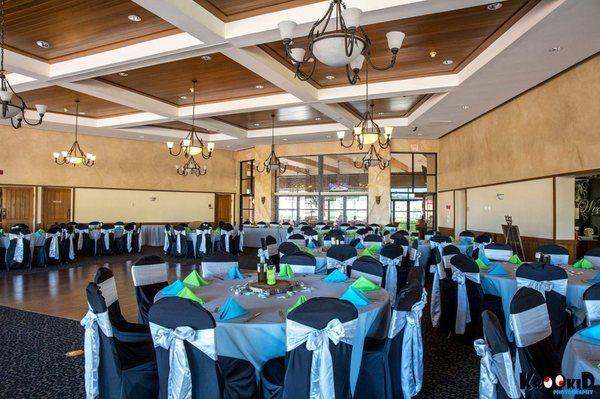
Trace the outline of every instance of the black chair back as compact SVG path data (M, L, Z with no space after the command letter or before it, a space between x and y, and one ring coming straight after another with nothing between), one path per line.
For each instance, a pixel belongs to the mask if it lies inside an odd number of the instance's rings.
M163 258L158 256L146 256L137 260L132 267L131 271L135 288L135 293L138 306L138 322L141 324L148 324L148 313L153 304L156 294L168 285L168 267Z

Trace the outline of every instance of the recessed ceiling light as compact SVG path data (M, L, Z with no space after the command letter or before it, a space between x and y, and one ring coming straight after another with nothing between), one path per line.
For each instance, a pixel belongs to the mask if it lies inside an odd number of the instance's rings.
M260 123L254 123L253 126L255 127L259 127L260 125Z
M262 85L256 85L255 88L258 89L262 89L265 87Z
M227 144L226 148L230 148L232 146L228 145Z
M124 72L119 72L118 75L124 77L128 76L128 73Z
M325 137L329 139L333 136L328 135L328 136Z
M324 77L326 78L324 79L331 80L335 79L335 76L332 75L328 75Z
M319 121L323 118L320 117L315 117L315 121Z
M417 136L422 136L423 134L419 132L418 134L417 132Z
M146 137L142 135L140 135L139 138L143 138L142 139Z
M41 40L37 40L39 41L36 41L37 46L39 46L41 48L47 49L51 47L49 43L47 41Z
M183 95L179 97L181 98L179 99L186 100L188 97L184 95Z
M557 47L553 47L548 50L550 52L558 52L562 50L562 47L560 46L555 46Z
M453 60L449 59L447 59L442 62L445 65L449 65L453 64Z
M200 60L208 61L212 59L212 57L208 55L204 55L200 57L202 59Z
M378 112L377 115L383 115L386 113L382 112Z
M467 110L471 107L468 105L464 105L463 104L462 109Z
M502 7L502 3L498 2L494 3L487 5L487 9L491 11L494 11L500 9Z
M68 112L68 108L66 107L64 107L63 110L63 112Z
M433 50L431 50L429 54L431 58L435 58L437 54L437 51Z
M87 113L83 112L79 112L80 115L84 115Z
M128 20L134 22L139 22L143 19L138 15L132 14L127 16Z
M286 141L287 141L287 138L284 138L281 140Z

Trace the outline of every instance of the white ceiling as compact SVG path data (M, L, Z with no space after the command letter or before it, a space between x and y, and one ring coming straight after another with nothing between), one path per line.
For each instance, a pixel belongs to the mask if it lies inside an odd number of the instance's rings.
M330 2L326 1L228 23L219 20L192 0L133 0L185 32L178 34L54 64L49 64L7 50L6 68L14 73L8 77L17 92L53 85L61 86L137 109L139 113L100 119L80 117L81 133L141 140L165 141L184 137L185 131L144 126L153 123L191 119L191 107L178 107L96 80L97 76L219 51L287 92L282 94L198 105L195 112L201 116L197 125L220 133L209 137L222 149L240 149L270 142L270 129L246 130L214 120L211 116L277 108L303 103L308 104L336 121L335 123L275 129L276 143L295 143L333 140L337 130L350 129L357 121L356 116L337 104L364 98L364 85L319 89L293 78L293 73L255 45L278 39L277 22L288 18L299 22L301 31L322 14ZM381 126L396 126L394 137L438 138L560 72L600 51L600 0L543 0L458 73L449 75L407 79L368 85L373 98L395 97L412 94L435 93L408 117L376 120ZM363 9L363 23L367 24L486 4L490 1L471 0L346 0L346 4ZM40 129L72 131L74 120L73 116L48 113ZM550 52L552 47L561 47L562 51Z

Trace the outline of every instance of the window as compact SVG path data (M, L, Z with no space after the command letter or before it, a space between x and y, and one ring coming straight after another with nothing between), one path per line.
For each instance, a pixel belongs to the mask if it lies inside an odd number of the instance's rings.
M254 175L253 160L249 160L240 162L240 224L246 221L254 221Z
M367 221L367 207L368 199L366 193L368 181L368 173L361 169L355 168L353 164L354 155L350 154L289 157L282 160L289 166L286 172L277 176L276 183L275 218L280 221L304 221L312 223L322 220L335 223Z
M435 229L435 202L437 161L436 154L426 153L392 153L391 193L392 201L392 221L402 229L413 231L424 228L429 229Z

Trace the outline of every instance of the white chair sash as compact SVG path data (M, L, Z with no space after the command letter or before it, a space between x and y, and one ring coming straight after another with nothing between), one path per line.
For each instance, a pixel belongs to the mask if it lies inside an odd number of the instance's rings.
M457 308L455 324L455 334L464 334L466 326L466 324L471 322L471 318L468 298L466 286L466 279L470 280L480 285L480 277L479 273L475 273L463 272L451 265L452 275L452 280L456 282L458 287L457 292Z
M59 240L62 234L62 232L56 232L58 233L49 234L51 233L46 233L46 239L51 239L49 247L49 258L57 260L60 260L60 249Z
M499 381L509 398L517 399L521 397L521 393L517 385L513 368L512 361L509 352L503 352L492 355L490 348L483 339L478 339L474 341L474 347L477 355L481 357L480 367L479 396L480 399L496 399L496 390L495 386Z
M118 294L116 286L115 278L112 277L98 284L101 293L105 301L107 307L111 306L115 302L118 300Z
M561 295L566 296L567 290L568 279L554 280L550 280L538 281L525 278L521 277L516 278L517 285L517 289L523 287L527 287L532 288L538 291L545 297L546 291L554 291Z
M316 268L316 266L308 265L299 265L289 264L292 270L295 274L315 274Z
M186 231L184 230L175 230L174 233L176 237L176 249L178 254L181 254L182 250L182 238L183 240L187 239L186 236Z
M83 245L84 235L85 233L89 234L89 229L75 229L75 233L76 233L78 237L77 244L77 250L80 251L83 249Z
M239 229L237 233L239 237L239 245L238 249L241 254L243 252L244 240L244 231ZM277 253L276 251L275 253Z
M24 258L24 240L25 236L21 233L16 234L10 233L9 234L9 241L16 240L16 244L14 253L13 260L19 263L22 263Z
M473 250L474 252L477 248L479 250L478 253L481 254L485 254L485 247L490 244L488 243L480 243L474 242L473 245Z
M225 250L226 252L230 252L230 240L232 235L232 231L223 231L222 229L221 233L221 237L225 236L224 240L225 244Z
M126 248L128 253L131 253L133 249L132 245L133 231L134 230L125 230L124 234L126 235Z
M112 337L113 333L108 314L108 311L96 314L90 308L80 323L85 329L84 338L85 374L85 387L87 399L96 399L99 395L99 391L98 384L99 380L98 369L100 361L100 340L98 328L102 331L105 336Z
M392 311L392 316L388 333L388 338L393 339L404 328L403 342L402 340L401 377L401 382L404 398L410 398L416 395L422 389L423 373L423 347L421 325L422 312L427 302L427 292L423 290L422 298L412 306L411 311Z
M215 361L217 360L215 333L215 329L209 329L195 330L191 327L181 326L174 329L167 328L151 322L149 324L154 346L163 348L169 350L168 399L191 399L192 395L192 384L191 373L185 348L184 342L187 342Z
M431 265L430 272L434 274L433 279L430 308L430 313L433 327L437 327L441 318L441 304L440 279L446 278L446 274L442 262L438 263L440 264ZM432 253L435 248L439 248L440 254L444 246L449 245L446 243L438 243L434 241L430 241L430 246Z
M550 336L552 332L549 320L549 316L546 304L543 304L538 306L517 314L511 314L509 322L511 329L514 333L515 341L518 347L525 347L536 343Z
M586 315L587 325L595 324L600 322L600 300L584 300L584 306L586 311Z
M335 268L341 271L345 274L346 274L346 270L348 266L351 266L353 262L357 259L357 257L353 257L348 259L344 261L341 261L327 256L326 261L327 265L327 269L331 269Z
M161 264L143 265L136 265L132 266L131 271L133 279L134 286L141 286L154 284L168 281L168 267L166 263L159 263Z
M171 232L170 230L166 229L164 231L164 238L163 251L166 253L168 251L169 247Z
M424 239L427 241L429 241L433 235L429 234L430 235L425 234L427 235L424 235Z
M69 252L68 257L71 261L75 259L75 251L74 240L75 234L73 233L69 234L67 234L67 238L69 242Z
M268 249L265 249L259 248L257 252L257 254L259 258L261 263L266 263L266 262L269 258L269 253Z
M109 251L110 249L110 233L114 233L114 230L112 229L102 229L101 232L105 249L105 250Z
M484 253L487 258L494 261L501 261L505 262L508 261L513 254L513 250L495 249L490 249L486 247L484 250Z
M306 344L306 349L312 352L311 370L310 377L310 391L309 398L314 399L329 399L335 397L335 390L332 358L329 347L330 339L336 346L341 342L351 345L355 337L358 319L354 319L344 323L336 318L328 322L324 329L319 330L288 319L286 323L286 349L288 352L303 344Z
M379 260L386 268L386 281L385 288L389 295L391 302L395 301L397 290L397 268L401 261L403 257L397 257L393 259L380 255Z
M303 239L287 239L287 241L291 242L298 246L301 249L306 247L306 241Z
M421 256L421 253L417 250L419 249L411 248L410 251L410 260L414 261L414 265L419 266L419 260Z

